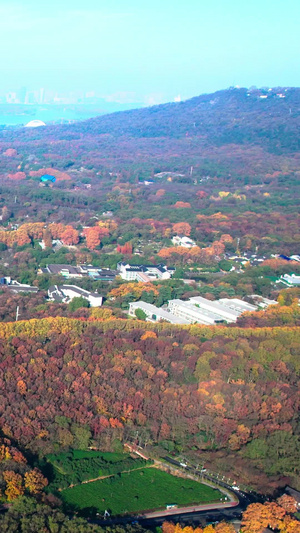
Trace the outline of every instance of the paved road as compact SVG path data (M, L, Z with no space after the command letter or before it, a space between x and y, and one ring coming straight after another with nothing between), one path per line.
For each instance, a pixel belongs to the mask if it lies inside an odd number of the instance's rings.
M225 509L235 507L239 504L236 502L219 503L215 502L210 504L189 506L187 507L181 507L176 509L172 509L160 510L143 514L141 518L146 519L159 518L163 518L167 519L171 517L180 513L180 515L199 512L202 511L209 511L217 509Z

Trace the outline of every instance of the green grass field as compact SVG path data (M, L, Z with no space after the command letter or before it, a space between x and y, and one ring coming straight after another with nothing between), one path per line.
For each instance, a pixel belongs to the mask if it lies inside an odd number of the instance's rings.
M192 480L176 477L154 468L145 468L138 470L70 488L63 490L59 495L67 506L88 511L88 508L93 508L102 513L107 509L114 515L164 508L168 504L176 504L180 506L192 504L219 501L222 495L219 491Z
M147 463L151 465L151 461L147 461L139 457L133 458L130 454L93 451L73 450L69 452L58 454L50 454L46 456L46 460L40 466L45 469L46 475L50 481L47 491L52 492L59 489L63 490L72 485L77 485L84 481L106 476L116 475L123 472L134 470L146 466Z
M99 457L103 459L108 462L113 463L121 461L125 458L129 457L129 454L109 452L104 452L93 450L72 450L73 459L84 459L94 457ZM69 451L64 453L56 454L49 454L45 457L51 462L53 462L57 460L62 461L66 459L70 455Z

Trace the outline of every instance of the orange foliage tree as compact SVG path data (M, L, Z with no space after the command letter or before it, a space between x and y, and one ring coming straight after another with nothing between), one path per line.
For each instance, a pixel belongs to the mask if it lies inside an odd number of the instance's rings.
M194 528L192 526L188 526L182 527L179 523L175 524L167 521L162 524L162 532L165 533L235 533L235 529L233 525L225 522L221 522L214 526L210 524L203 529L199 526Z
M110 235L112 233L118 228L118 225L116 221L112 219L107 219L109 220L101 220L97 223L100 228L107 229Z
M46 248L52 248L52 239L51 234L48 228L45 228L43 231L43 238L44 244Z
M178 234L182 234L188 236L190 235L191 231L191 227L189 223L184 222L181 222L173 224L172 229L174 233Z
M18 246L22 246L31 242L31 240L26 229L27 228L25 228L21 226L16 232L15 236L16 240Z
M59 223L51 223L48 227L48 229L50 232L53 239L60 239L65 229L65 227L63 224Z
M63 243L67 245L75 245L79 242L79 238L78 231L76 230L71 226L66 226L60 237Z
M86 243L88 249L93 250L100 245L101 241L100 239L101 229L100 227L90 227L84 229L83 234L86 238Z
M293 497L288 495L289 494L284 494L279 498L277 499L277 503L288 513L292 514L296 512L297 510L297 502Z
M246 510L243 514L242 521L242 533L261 533L265 528L269 527L272 529L277 529L284 530L284 520L286 513L285 509L279 505L275 502L267 502L263 504L258 503L250 504Z
M191 204L188 202L178 201L174 204L174 208L191 208Z
M215 532L218 533L235 533L235 529L232 523L221 522L215 526Z
M40 492L48 485L48 481L37 468L34 468L34 469L30 471L25 473L24 477L24 481L25 487L31 494L36 494Z
M155 339L157 338L157 334L153 331L147 331L141 336L141 340L146 340L150 338L155 338Z
M12 471L4 471L3 474L3 478L6 483L6 488L5 493L7 497L8 501L12 501L24 494L24 490L22 476Z
M154 296L158 296L159 292L157 288L152 283L132 282L128 282L130 283L125 283L116 288L111 290L108 294L109 297L117 298L126 296L131 293L135 298L140 298L143 292L153 292Z

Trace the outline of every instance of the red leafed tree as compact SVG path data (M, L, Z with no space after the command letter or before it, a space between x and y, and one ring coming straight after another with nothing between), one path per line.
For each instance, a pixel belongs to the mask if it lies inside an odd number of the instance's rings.
M123 245L118 245L117 248L117 252L126 255L131 255L133 250L132 248L132 244L129 242L128 242Z
M18 181L26 179L26 174L23 172L18 172L14 173L8 174L8 177L9 179Z
M196 196L200 199L206 198L208 195L205 191L201 190L199 190L198 192L197 190Z

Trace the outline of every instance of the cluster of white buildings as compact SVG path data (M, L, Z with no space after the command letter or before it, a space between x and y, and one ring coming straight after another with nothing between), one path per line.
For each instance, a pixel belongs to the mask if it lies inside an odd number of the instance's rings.
M300 275L296 275L295 273L290 273L292 274L286 274L282 275L279 279L276 280L276 283L282 283L288 286L288 287L292 287L299 286L300 284Z
M76 266L64 264L50 264L45 267L38 270L38 274L48 274L52 275L61 276L66 279L77 278L82 278L87 277L94 280L108 281L112 281L115 279L117 272L106 268L95 267L91 265L87 265L81 264Z
M117 266L118 273L122 279L128 281L149 282L162 279L163 280L170 279L175 272L175 268L169 267L163 264L155 265L131 265L124 262L120 262Z
M146 320L150 322L158 322L162 320L166 321L172 324L179 324L177 325L186 324L190 323L186 320L176 316L167 309L161 308L156 307L156 306L146 302L142 301L132 302L129 305L129 316L136 317L135 311L139 309L143 311L146 316Z
M92 292L88 291L76 286L72 285L62 285L58 286L53 284L48 290L48 296L50 300L58 302L68 303L76 297L82 297L89 302L91 307L100 307L103 302L103 297L96 292Z
M175 246L180 246L186 248L191 248L196 246L196 244L193 240L188 237L184 235L177 235L172 238L172 242L174 245Z
M146 320L153 322L164 320L173 324L192 324L196 323L206 325L212 325L224 323L234 323L240 315L245 312L251 312L257 310L257 306L248 303L236 298L231 299L225 298L214 301L209 300L203 297L197 296L189 299L189 301L184 301L179 299L169 300L167 308L159 308L153 305L143 301L129 303L129 316L135 316L136 309L141 309L146 315Z

